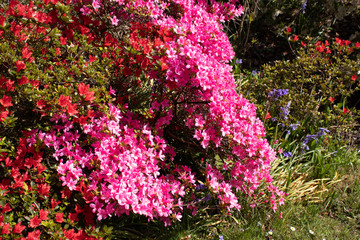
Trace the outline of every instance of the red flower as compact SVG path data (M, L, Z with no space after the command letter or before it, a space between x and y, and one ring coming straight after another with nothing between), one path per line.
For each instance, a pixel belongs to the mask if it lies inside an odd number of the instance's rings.
M8 157L4 160L5 162L5 166L8 167L12 166L12 160Z
M82 96L86 95L89 91L89 85L85 85L84 83L80 83L78 86L78 90L80 95Z
M66 198L65 197L69 199L71 194L71 192L67 187L66 189L61 191L62 198Z
M360 48L360 43L358 42L356 42L355 48Z
M60 41L61 45L66 45L67 41L67 38L65 37L60 37Z
M82 96L86 96L85 101L90 101L90 102L95 99L94 94L96 92L92 91L89 91L89 85L85 85L84 83L80 83L78 87L79 94Z
M89 62L91 63L95 61L96 61L97 58L95 56L89 55Z
M38 174L41 174L44 170L45 172L46 168L43 164L39 163L37 165Z
M9 223L4 225L3 226L1 233L2 234L10 234L11 233L10 229L11 231L10 224Z
M292 28L291 27L287 27L286 30L289 34L292 30Z
M334 102L336 100L332 97L330 97L329 100L330 102Z
M55 222L61 223L64 222L64 218L63 220L64 213L56 213L56 217Z
M0 16L0 25L3 26L4 26L5 21L5 17L1 15Z
M61 201L57 201L52 198L51 201L51 203L52 209L57 206L60 202Z
M167 63L162 62L161 65L161 71L167 70L169 67Z
M83 125L87 123L87 116L80 116L79 120L78 118L78 123L81 125Z
M355 81L357 79L357 75L352 75L351 80Z
M38 224L40 224L42 220L36 215L30 220L30 222L29 226L32 228L34 228L38 226L40 225Z
M5 205L2 210L2 214L3 214L12 210L12 209L9 203L5 204Z
M37 101L37 103L36 104L39 109L43 109L46 105L47 104L46 101L45 101L41 99L42 100Z
M72 104L69 104L67 107L67 111L70 115L74 115L78 113L76 103Z
M71 102L71 98L72 97L68 96L61 95L58 100L58 102L61 107L65 107L69 105Z
M25 46L22 51L22 57L25 59L29 59L31 57L32 53L29 47L27 46Z
M89 109L88 112L87 117L90 118L94 117L95 115L95 114L94 110Z
M41 184L40 183L37 190L39 194L45 196L49 196L50 189L50 185L49 185L45 183Z
M21 225L21 222L19 222L14 226L13 231L13 233L17 233L20 234L25 228L25 226Z
M0 114L0 121L6 120L5 119L9 114L9 112L7 111L2 111Z
M74 233L75 235L74 230L75 229L68 230L68 231L64 229L63 231L66 238L70 239L74 239Z
M320 53L324 51L325 49L325 45L324 44L320 44L317 48L316 46L316 50Z
M24 76L22 76L22 78L18 80L18 84L21 85L29 83L29 80Z
M7 80L5 85L6 89L6 91L14 91L15 87L14 86L14 81L8 80Z
M349 110L348 109L344 107L343 113L345 114L349 112Z
M294 37L294 41L300 40L299 39L298 35L295 35Z
M17 72L18 72L23 69L26 69L26 66L24 62L22 61L17 60L16 62Z
M271 118L271 116L267 111L266 118L267 119Z
M85 210L82 208L80 207L82 206L76 205L75 208L76 213L79 214L83 212Z
M302 40L301 43L301 44L304 48L306 46L306 42L305 44Z
M9 96L4 95L3 98L0 99L0 104L4 106L5 107L9 107L14 105L11 103L12 98Z
M31 83L33 87L38 88L40 85L40 81L36 80L32 80L34 81L31 81Z
M48 220L48 216L47 218L49 211L47 210L40 209L39 215L40 213L40 219L43 220Z
M69 213L69 219L73 221L79 221L78 216L78 214L76 213Z
M57 55L61 55L61 51L60 48L56 48L56 50L54 54L57 56Z
M337 43L342 46L344 44L344 40L342 40L336 37L336 39L335 37L336 43Z
M36 231L30 232L27 237L27 240L39 240L40 238L39 239L41 232L42 231L38 230Z

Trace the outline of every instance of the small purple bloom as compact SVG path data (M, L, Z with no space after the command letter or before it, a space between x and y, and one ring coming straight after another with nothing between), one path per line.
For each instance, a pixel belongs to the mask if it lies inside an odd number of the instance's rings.
M289 90L287 89L274 89L267 95L270 97L274 99L275 100L276 100L280 97L288 94L289 92Z
M290 158L293 156L292 153L287 151L288 152L283 152L283 157Z
M327 132L328 134L329 130L325 128L319 128L320 130L318 134L316 135L319 137L326 135Z
M307 4L307 0L305 0L303 4L301 6L302 12L304 15L305 11Z
M197 184L195 191L200 191L205 189L206 188L205 185L201 184L199 184L198 186Z
M207 202L211 200L211 195L208 195L204 197L203 200L203 201Z
M292 131L296 130L299 125L299 123L295 124L292 124L289 126Z
M285 107L281 107L280 110L281 110L280 115L281 116L283 116L286 121L288 118L289 113L291 112L289 110L291 102L290 100Z
M242 64L242 59L236 59L235 63L238 64Z

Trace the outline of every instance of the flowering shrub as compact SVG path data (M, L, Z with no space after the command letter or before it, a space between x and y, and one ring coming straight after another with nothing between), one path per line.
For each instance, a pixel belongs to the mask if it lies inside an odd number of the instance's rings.
M101 239L102 235L95 232L99 230L95 228L95 218L89 205L78 199L84 191L80 187L72 192L67 188L59 188L59 180L57 174L46 167L46 162L43 158L43 149L39 146L35 147L31 146L27 143L28 138L31 133L27 132L24 138L19 139L19 143L15 151L8 154L3 153L0 160L1 171L0 194L1 212L0 223L2 239L26 239L39 239L40 235L46 238L60 238L64 237L68 239ZM7 150L3 148L2 151Z
M254 78L254 83L242 86L243 92L249 93L248 97L256 102L260 115L265 119L269 118L275 122L272 126L277 125L277 120L284 126L289 126L294 123L301 122L307 134L311 133L320 127L327 127L340 130L339 126L352 126L358 117L358 112L355 107L356 103L350 101L352 97L355 97L355 92L359 90L359 72L357 58L359 52L360 46L359 42L353 43L347 40L335 39L315 42L311 39L301 39L298 35L288 37L296 52L297 57L291 61L277 61L272 64L265 65L260 78Z
M16 230L16 237L34 237L55 232L72 240L76 234L100 237L92 218L94 212L97 221L122 214L138 214L170 224L172 220L180 219L185 207L196 215L198 203L196 199L205 193L196 191L198 184L205 184L207 193L213 197L211 203L228 212L240 208L238 198L243 194L253 196L261 184L267 185L266 197L275 211L283 194L274 187L269 172L275 153L264 138L265 134L263 124L256 116L256 107L238 94L229 63L234 54L226 36L222 31L222 22L242 13L242 7L233 3L221 3L202 1L87 1L55 0L15 1L11 0L0 13L1 87L1 133L4 149L0 170L7 173L0 189L5 190L16 182L17 173L10 170L9 159L18 159L31 166L20 168L23 176L29 176L16 186L21 190L2 193L0 205L5 209L14 208L20 203L12 201L14 194L28 202L26 211L13 217L13 212L7 210L2 222L2 234L7 237L16 224L31 226L23 232ZM30 153L37 156L27 161L25 151L15 150L16 145L31 149ZM31 200L21 189L30 184L35 199ZM66 216L75 230L67 230L62 221ZM32 207L32 200L47 199L40 205ZM49 205L53 201L59 201L61 205ZM81 212L86 221L77 217ZM39 195L32 189L41 189ZM38 175L34 167L42 170Z

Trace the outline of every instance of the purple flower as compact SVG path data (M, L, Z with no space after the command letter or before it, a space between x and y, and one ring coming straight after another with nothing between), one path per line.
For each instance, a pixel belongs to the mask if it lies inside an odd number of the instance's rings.
M327 132L328 134L329 130L325 128L319 128L320 130L318 134L316 135L319 137L326 135Z
M290 158L293 156L292 153L287 151L288 152L283 152L283 157Z
M289 89L274 89L267 95L270 97L274 99L275 100L276 100L280 97L288 94L289 93Z
M211 200L211 195L208 195L204 197L203 200L205 202L207 202Z
M307 0L305 0L303 4L301 6L302 12L304 15L305 11L307 4Z
M236 59L235 63L238 64L242 64L242 59Z
M198 186L197 184L195 191L200 191L205 189L206 188L205 185L201 184L199 184Z
M223 236L221 234L219 237L219 240L224 240Z
M256 76L259 72L260 71L254 70L252 72L253 77L254 76Z
M314 141L318 142L318 138L323 136L330 131L328 129L324 128L319 128L319 132L315 135L307 135L304 140L302 148L303 149L309 150L308 143L311 139L316 140Z
M285 120L289 119L288 118L288 116L290 112L289 108L290 108L291 101L289 101L285 107L281 107L280 109L281 111L279 115L284 117Z
M289 126L292 131L296 130L299 125L299 123L295 124L292 124Z

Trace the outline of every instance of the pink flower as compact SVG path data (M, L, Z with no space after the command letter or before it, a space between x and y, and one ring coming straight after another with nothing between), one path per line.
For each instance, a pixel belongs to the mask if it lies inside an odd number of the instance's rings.
M117 26L119 21L115 15L110 18L111 22L111 24Z
M91 11L86 5L82 5L84 6L79 10L81 11L83 15L88 15L92 12Z
M92 3L93 8L96 10L100 8L100 5L99 0L93 0Z

